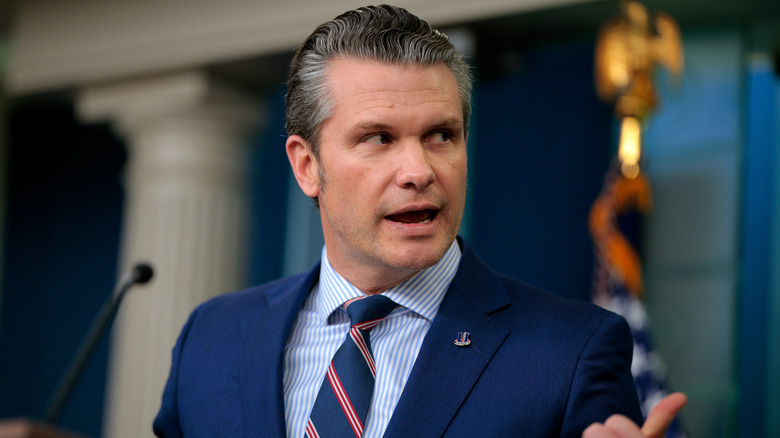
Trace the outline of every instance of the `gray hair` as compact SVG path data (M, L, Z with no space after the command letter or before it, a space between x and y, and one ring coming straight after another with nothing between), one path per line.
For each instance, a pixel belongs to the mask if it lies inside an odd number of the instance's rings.
M311 144L314 155L318 158L320 126L332 114L333 102L326 83L328 61L336 57L378 61L383 63L428 66L443 63L451 70L457 82L462 106L464 131L467 127L471 111L472 77L468 66L446 35L433 28L426 22L402 8L385 5L364 7L347 12L319 26L299 47L292 61L286 97L286 127L288 135L299 135Z

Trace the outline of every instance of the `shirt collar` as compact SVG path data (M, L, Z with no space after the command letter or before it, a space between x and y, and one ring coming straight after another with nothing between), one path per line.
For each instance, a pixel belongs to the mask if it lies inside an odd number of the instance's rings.
M428 320L432 321L446 292L456 273L461 257L461 251L456 240L436 264L419 272L400 284L381 293L398 304L413 311ZM323 246L318 290L314 298L317 311L325 321L347 300L365 295L360 290L346 280L331 266L327 257L327 248Z

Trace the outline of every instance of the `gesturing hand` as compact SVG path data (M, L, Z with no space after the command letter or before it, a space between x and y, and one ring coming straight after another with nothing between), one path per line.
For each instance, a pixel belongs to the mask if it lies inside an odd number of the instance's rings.
M583 432L583 438L663 438L670 424L679 411L687 404L687 397L682 393L673 393L660 401L651 411L641 429L633 421L622 415L617 414L610 417L603 423L594 423Z

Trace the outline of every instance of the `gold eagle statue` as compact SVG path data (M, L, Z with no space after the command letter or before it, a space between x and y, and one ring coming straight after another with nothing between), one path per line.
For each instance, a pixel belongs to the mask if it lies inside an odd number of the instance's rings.
M667 68L673 76L679 77L683 68L683 49L679 27L672 17L664 13L656 13L653 30L650 25L650 18L644 6L634 1L625 1L621 3L622 14L606 22L600 30L595 49L595 85L598 96L607 102L616 101L616 112L619 117L630 116L641 119L654 108L657 102L653 84L653 70L656 64L660 64Z

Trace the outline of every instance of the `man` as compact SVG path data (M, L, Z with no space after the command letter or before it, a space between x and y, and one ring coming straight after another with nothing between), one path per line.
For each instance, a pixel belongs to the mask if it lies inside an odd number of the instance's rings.
M635 424L642 420L630 372L632 342L626 322L619 317L589 304L563 300L491 271L457 235L466 199L466 142L470 105L471 80L467 66L446 37L403 9L381 5L348 12L317 28L296 52L288 85L286 150L294 174L303 192L314 199L320 211L325 244L320 265L305 274L214 299L194 310L174 348L172 369L154 429L159 436L215 436L312 437L333 424L359 437L423 437L582 436L627 436L660 433L682 403L674 398L663 405L652 430L640 431ZM345 397L337 389L348 376L336 370L345 334L353 334L345 307L362 298L379 295L390 299L392 311L365 336L363 358L373 368L365 415L353 407L348 383ZM336 410L321 406L336 393L341 395Z

